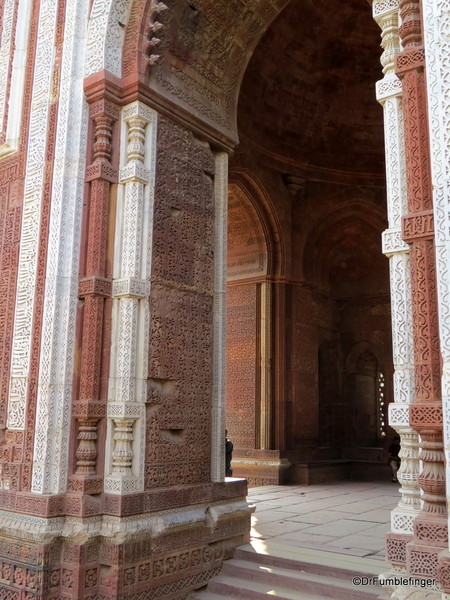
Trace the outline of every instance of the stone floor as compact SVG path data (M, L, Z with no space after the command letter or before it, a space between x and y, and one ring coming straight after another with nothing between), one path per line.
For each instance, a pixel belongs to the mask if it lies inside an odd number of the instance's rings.
M271 541L295 547L308 548L353 556L370 558L385 561L384 535L390 528L390 512L397 504L400 498L399 485L391 482L353 482L348 481L309 486L272 486L249 488L249 501L256 505L256 510L252 518L252 538Z

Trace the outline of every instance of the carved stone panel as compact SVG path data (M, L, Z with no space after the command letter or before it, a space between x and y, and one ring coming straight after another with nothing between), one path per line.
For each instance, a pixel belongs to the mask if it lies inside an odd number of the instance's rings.
M249 284L228 287L227 294L227 385L226 418L228 434L236 448L255 449L256 433L255 428L257 387L257 326L258 285Z

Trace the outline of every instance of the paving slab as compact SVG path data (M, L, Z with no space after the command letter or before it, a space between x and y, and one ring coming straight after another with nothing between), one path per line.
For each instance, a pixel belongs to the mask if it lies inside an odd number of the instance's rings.
M286 533L298 532L302 529L302 525L295 522L289 521L285 521L281 522L266 523L254 526L253 529L257 531L260 535L257 537L274 537L281 536Z
M353 502L333 507L333 510L342 512L347 513L351 513L360 514L368 511L377 509L380 506L370 501L366 501L368 502L362 501L364 502Z
M323 525L311 527L303 531L306 533L313 533L319 535L326 535L336 537L341 537L356 533L364 532L365 535L367 531L373 529L373 524L366 521L362 521L346 519L340 519L340 520L328 523Z
M249 500L256 504L256 511L253 516L251 536L254 540L278 542L296 550L303 548L311 550L315 549L350 557L371 557L379 563L385 561L384 546L384 534L390 530L390 512L397 504L400 499L399 489L390 482L336 482L338 483L310 486L284 486L269 488L249 488Z
M381 508L366 512L359 515L353 515L351 519L372 522L375 524L389 523L390 519L391 510L384 508Z
M259 510L252 515L252 523L257 523L261 524L275 521L280 522L284 520L287 520L292 517L296 517L298 513L295 511L284 511L286 510Z
M381 551L384 547L384 540L380 538L370 537L363 535L352 535L343 537L332 540L329 543L330 546L335 546L345 548L356 548L360 549L369 550L372 554L376 554Z
M344 518L345 514L341 512L337 512L333 510L322 510L318 509L318 510L310 512L301 513L296 516L291 516L289 520L297 522L315 524L318 526L320 526L325 523L334 522Z

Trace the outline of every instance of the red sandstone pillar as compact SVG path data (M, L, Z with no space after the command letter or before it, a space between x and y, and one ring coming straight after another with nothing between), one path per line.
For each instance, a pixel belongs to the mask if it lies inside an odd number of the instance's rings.
M407 544L407 569L411 575L435 578L436 574L438 554L448 543L446 515L445 481L442 428L442 408L440 370L440 348L439 344L433 214L426 98L425 61L421 30L420 9L420 0L400 0L400 11L402 24L399 30L404 49L396 58L396 73L402 81L404 106L408 205L409 214L402 218L402 237L410 246L410 256L412 291L415 380L414 401L410 407L410 426L420 434L420 457L423 467L418 481L422 491L423 508L415 520L413 541Z
M111 310L111 293L112 279L107 264L107 249L108 217L111 183L117 183L117 171L111 163L111 146L113 123L119 119L119 109L112 103L101 100L91 105L90 114L94 128L93 161L87 170L86 182L90 182L89 197L87 208L86 246L84 276L80 278L79 297L84 299L81 327L82 331L79 400L73 403L73 415L77 422L77 440L75 444L75 463L69 481L69 491L84 494L98 494L103 491L102 484L103 479L98 462L98 423L106 414L106 407L104 395L106 388L101 394L102 350L106 345L104 336L110 336L105 325L105 319ZM74 510L77 504L73 503Z

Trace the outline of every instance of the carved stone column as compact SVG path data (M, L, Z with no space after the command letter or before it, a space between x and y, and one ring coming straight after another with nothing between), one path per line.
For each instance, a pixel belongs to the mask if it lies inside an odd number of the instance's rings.
M111 368L108 409L108 424L105 493L120 494L144 491L145 430L145 404L147 397L149 314L149 304L151 264L155 137L156 133L156 113L138 101L123 108L122 115L122 140L128 139L128 145L123 148L117 211L115 260L113 290L114 301L112 329L112 342L115 350Z
M425 61L421 30L420 0L400 0L400 13L402 24L399 30L404 50L396 57L396 72L402 81L404 106L408 201L408 214L402 217L402 237L410 246L410 259L412 290L415 380L414 402L410 407L410 424L420 435L420 458L423 467L419 479L423 504L420 512L414 523L414 540L407 544L407 570L411 575L436 578L438 554L448 543L442 427L442 411L437 297L433 207L430 173L430 157L427 121Z
M420 510L420 492L418 484L419 467L418 454L418 436L409 425L409 405L413 400L414 379L410 265L409 247L401 238L401 217L407 213L407 203L402 85L394 71L395 55L400 52L399 23L399 0L387 3L383 0L375 0L373 4L373 14L382 31L382 46L384 50L381 60L384 78L376 84L377 98L384 110L387 192L389 228L383 233L383 252L389 257L390 263L393 352L395 370L394 375L394 403L389 406L389 423L401 436L401 467L398 476L401 486L402 497L398 505L391 513L391 532L386 539L388 559L395 571L406 571L406 543L412 539L414 519Z
M87 170L86 181L90 183L89 208L87 230L87 245L84 275L80 280L79 297L84 299L82 332L79 400L73 403L72 413L77 422L78 430L75 452L76 459L72 474L69 479L69 492L85 494L99 494L102 490L103 478L97 465L98 421L106 416L106 405L100 394L102 350L104 339L104 318L106 310L111 310L110 300L111 292L111 278L107 276L107 248L108 216L111 184L117 182L117 171L111 163L111 143L114 123L119 119L119 109L114 104L102 100L91 105L90 114L94 127L93 161Z
M446 460L447 481L449 479L450 445L450 322L450 232L448 218L450 203L450 162L448 157L450 108L450 90L449 73L450 47L448 41L448 25L450 21L450 4L444 0L422 0L422 10L424 41L426 56L426 72L430 135L431 143L431 174L432 180L438 289L440 337L442 358L442 393L444 432L444 449ZM444 591L442 599L450 600L450 553L448 548L439 555L438 579ZM447 506L449 501L447 485Z

